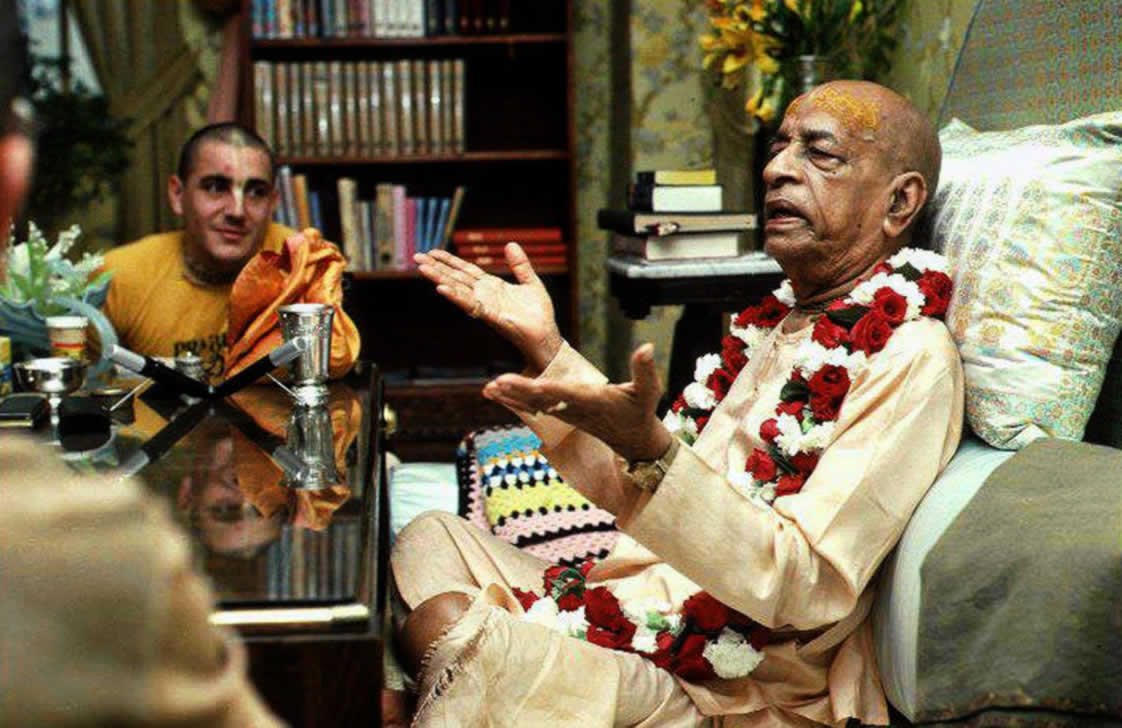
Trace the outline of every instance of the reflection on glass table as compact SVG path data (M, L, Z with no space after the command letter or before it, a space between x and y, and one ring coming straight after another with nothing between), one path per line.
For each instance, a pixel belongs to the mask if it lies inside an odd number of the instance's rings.
M314 407L298 407L284 390L272 384L257 384L227 398L191 403L149 389L135 399L132 422L114 424L113 457L98 456L96 463L120 463L112 470L120 475L133 475L168 501L176 517L192 535L201 568L212 578L220 607L213 620L248 631L291 630L366 630L380 622L385 555L379 548L382 486L376 422L368 414L380 412L380 383L375 372L330 384L327 402Z

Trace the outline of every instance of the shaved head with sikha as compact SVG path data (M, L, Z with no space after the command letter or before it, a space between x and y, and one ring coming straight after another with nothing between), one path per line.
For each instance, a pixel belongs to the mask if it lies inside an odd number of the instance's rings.
M820 86L792 101L769 148L769 161L764 170L765 196L765 249L778 260L791 279L797 298L803 303L829 299L845 292L874 266L910 242L915 223L937 186L941 156L937 134L925 115L902 96L878 84L862 81L835 81Z

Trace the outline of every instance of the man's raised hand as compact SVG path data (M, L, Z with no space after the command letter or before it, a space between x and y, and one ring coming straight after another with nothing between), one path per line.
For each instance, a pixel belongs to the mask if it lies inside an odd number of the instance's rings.
M512 374L505 374L488 383L483 390L484 396L518 410L535 413L548 413L602 440L618 454L629 460L652 460L661 456L669 447L672 436L658 419L655 412L661 389L653 361L653 346L645 343L633 353L631 360L632 381L620 384L593 384L543 380Z
M561 348L562 338L554 317L554 308L548 293L520 246L513 242L507 244L504 251L508 265L515 277L515 283L509 283L446 251L436 250L414 256L420 272L436 285L437 292L458 306L471 316L482 320L495 329L519 349L535 372L541 372Z

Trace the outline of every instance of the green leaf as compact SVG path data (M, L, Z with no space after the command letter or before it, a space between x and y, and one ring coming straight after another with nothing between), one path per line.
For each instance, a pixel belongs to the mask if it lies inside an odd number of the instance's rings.
M850 329L869 311L868 307L861 305L855 305L847 308L826 311L826 315L829 320L836 324L844 327Z
M779 397L782 402L789 402L799 400L804 401L808 399L810 391L807 382L790 380L786 383L781 390Z

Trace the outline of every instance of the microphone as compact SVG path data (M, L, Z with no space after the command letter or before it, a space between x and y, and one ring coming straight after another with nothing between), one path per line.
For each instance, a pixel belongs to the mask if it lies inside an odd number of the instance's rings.
M160 430L146 441L125 461L116 469L121 478L134 475L150 463L160 458L212 411L211 404L205 401L199 401L185 409L171 420Z
M215 390L210 385L190 377L150 356L138 354L114 343L108 350L108 359L133 372L149 378L162 385L166 386L179 393L202 399L209 399Z
M223 382L213 389L212 396L217 397L223 397L234 393L264 376L276 368L289 363L301 355L308 347L307 339L301 336L293 339L275 348L268 354L260 358L237 374Z

